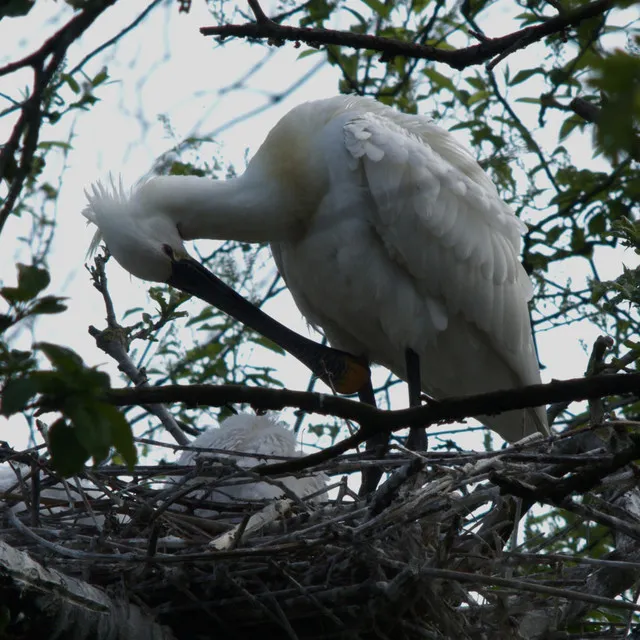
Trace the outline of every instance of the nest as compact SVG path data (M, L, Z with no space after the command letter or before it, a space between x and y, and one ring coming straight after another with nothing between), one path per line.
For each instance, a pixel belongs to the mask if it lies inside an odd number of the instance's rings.
M432 638L537 637L530 629L567 628L586 612L605 606L619 614L623 601L610 599L631 586L637 578L638 567L615 568L619 580L613 588L607 568L615 559L547 555L554 541L543 537L528 544L529 554L519 550L515 522L536 501L574 509L585 503L570 498L580 493L602 494L615 480L615 518L600 506L584 516L608 525L612 540L632 562L638 549L635 476L625 465L640 454L635 449L622 453L548 454L548 445L536 441L493 453L429 453L422 457L401 448L381 462L346 455L325 466L332 500L323 495L303 500L291 495L264 503L215 503L201 497L203 485L222 489L228 482L256 482L255 472L215 459L195 468L172 465L140 466L133 471L109 466L88 470L81 480L62 481L35 453L4 450L1 457L24 463L15 484L5 495L0 539L4 544L0 560L0 598L11 614L5 638L32 637L36 616L44 608L28 594L35 587L41 599L44 587L38 584L59 571L63 578L54 595L60 608L77 607L79 598L64 592L71 582L94 587L119 608L133 607L152 629L146 637L238 639L264 637L301 639L330 638ZM368 500L358 500L346 483L348 473L381 463L389 475L385 483ZM35 570L20 552L26 552L49 577L34 579ZM605 637L624 637L623 630L612 623ZM594 576L599 576L614 592L596 589ZM89 625L104 612L85 612ZM8 568L7 550L18 552ZM57 625L71 624L68 613ZM101 637L97 630L87 637Z

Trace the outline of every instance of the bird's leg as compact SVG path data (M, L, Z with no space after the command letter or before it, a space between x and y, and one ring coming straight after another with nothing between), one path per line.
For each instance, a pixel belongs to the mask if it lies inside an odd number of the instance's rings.
M406 348L405 357L407 376L407 380L409 391L409 403L410 407L420 406L422 389L421 384L420 363L418 354L410 348ZM407 446L410 450L417 451L425 451L427 448L427 442L426 429L420 427L410 428L409 436L407 440Z
M375 490L379 482L382 475L382 470L378 467L366 467L362 473L362 481L358 496L362 497L367 495ZM373 452L377 458L385 455L388 448L390 433L380 433L366 441L366 452ZM376 406L376 402L371 380L357 393L361 402Z

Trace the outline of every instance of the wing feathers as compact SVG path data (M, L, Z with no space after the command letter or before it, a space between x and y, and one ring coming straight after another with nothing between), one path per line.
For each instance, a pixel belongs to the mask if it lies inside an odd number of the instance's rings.
M372 113L362 113L347 121L343 128L346 149L354 160L359 161L372 199L372 222L392 258L411 275L418 290L427 301L432 328L439 332L447 328L450 315L459 313L485 332L502 357L506 358L524 385L539 376L536 359L522 371L522 353L533 350L526 301L530 296L531 284L519 261L520 235L525 227L501 200L489 178L468 154L447 133L435 127L402 127L402 121L411 117L400 115L391 119Z

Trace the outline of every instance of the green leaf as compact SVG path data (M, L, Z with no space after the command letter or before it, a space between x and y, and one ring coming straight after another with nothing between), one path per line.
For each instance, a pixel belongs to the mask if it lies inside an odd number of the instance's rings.
M11 304L15 304L19 302L25 302L33 299L44 289L50 284L50 277L48 271L32 265L19 264L17 264L18 274L18 287L4 287L0 290L0 294Z
M559 133L559 141L563 141L575 128L584 124L584 121L579 116L572 115L562 123Z
M67 83L72 92L79 95L81 89L78 83L72 76L67 74L62 75L63 80Z
M557 225L549 230L546 235L545 243L550 246L554 245L554 244L559 238L566 229L561 225Z
M514 86L523 82L534 75L539 74L544 75L545 72L543 68L538 67L536 68L528 69L524 69L520 71L513 77L509 83L510 86Z
M48 183L43 183L40 187L41 191L45 194L46 198L50 200L54 200L58 195L58 191L53 186Z
M0 294L9 304L13 305L21 301L21 295L19 289L15 287L4 287L0 289Z
M470 85L477 90L484 90L486 87L486 82L482 78L475 76L466 78L466 82Z
M588 226L589 233L593 235L600 235L605 233L607 225L606 224L607 220L605 215L601 212L592 217L589 221Z
M572 251L582 255L588 248L586 241L585 233L583 229L579 227L575 227L572 232L571 241L570 243Z
M18 287L24 295L28 297L25 299L33 299L44 289L50 284L50 276L48 271L35 266L31 266L18 264Z
M70 150L73 148L71 144L63 141L43 141L38 144L38 148L46 150L53 148L59 148L63 150Z
M66 347L46 342L34 343L34 348L42 351L56 369L69 374L76 374L82 371L84 368L82 360L74 351Z
M478 102L482 101L486 101L492 94L491 92L485 90L479 91L469 97L467 104L469 107Z
M130 425L120 411L111 405L102 404L100 410L108 421L110 426L111 443L122 457L131 470L137 462L137 451L135 445L132 431Z
M456 90L455 85L451 79L432 68L427 67L423 70L423 74L430 79L433 85L440 88L445 88L453 92L457 91Z
M106 67L103 67L101 71L91 80L91 83L94 88L101 84L108 79L108 72Z
M34 396L40 392L40 384L38 378L30 375L25 377L8 381L4 387L2 392L1 413L6 416L9 416L24 410Z
M200 177L204 177L206 174L206 172L199 168L198 168L191 164L178 161L176 161L171 164L169 171L169 175L173 175L186 176L194 175Z
M368 6L373 12L380 16L384 18L388 16L390 8L378 0L362 0L362 2Z
M617 50L594 63L595 71L587 82L602 95L601 110L595 130L598 146L614 164L618 164L618 155L621 151L634 156L640 147L637 130L640 124L640 58L637 54L631 54L621 50Z
M311 48L310 48L303 51L299 54L297 59L300 60L308 57L312 55L317 54L321 52L319 49Z
M86 463L90 456L78 439L76 430L68 425L64 419L60 418L51 426L48 432L49 448L51 453L53 466L59 473L65 477L69 477L82 472Z
M96 411L96 405L88 406L81 402L73 401L65 404L65 413L73 424L78 442L94 459L96 463L105 460L109 454L111 443L109 424L100 411Z
M9 0L2 3L0 7L0 20L4 17L18 17L27 15L35 5L35 0Z
M51 296L46 296L37 300L30 310L30 314L36 315L41 314L53 314L62 312L67 309L66 305L61 302L67 298Z

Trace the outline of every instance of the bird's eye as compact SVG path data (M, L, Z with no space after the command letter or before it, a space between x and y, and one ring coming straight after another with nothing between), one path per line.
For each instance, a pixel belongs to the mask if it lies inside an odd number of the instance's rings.
M162 244L162 248L164 252L169 258L173 260L174 258L174 254L173 250L171 246L167 244Z

